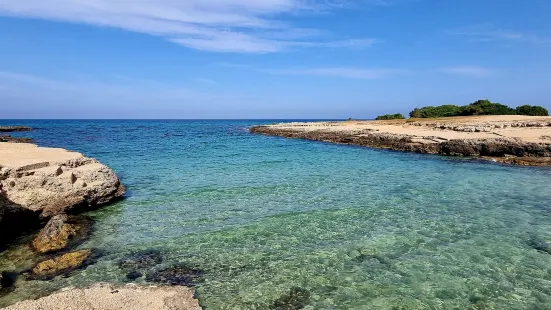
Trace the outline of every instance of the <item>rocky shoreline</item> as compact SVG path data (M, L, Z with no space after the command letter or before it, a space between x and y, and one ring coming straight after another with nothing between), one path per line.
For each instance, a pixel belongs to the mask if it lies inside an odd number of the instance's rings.
M251 133L352 145L438 155L475 157L509 164L529 166L551 166L551 141L546 140L547 135L551 130L551 119L538 120L524 117L520 120L510 121L502 121L487 117L479 117L434 121L434 120L410 122L402 121L362 121L278 124L263 126L254 126L249 129ZM527 130L530 130L530 137L525 139Z
M31 139L0 136L0 252L8 244L23 234L30 234L46 225L33 240L32 247L36 254L36 265L29 270L0 270L0 295L9 294L19 277L24 277L28 280L49 280L60 275L67 276L73 271L90 265L97 256L94 249L74 249L85 240L93 224L91 219L77 214L108 204L122 197L125 193L125 188L113 170L94 159L85 157L81 154L60 149L40 147L26 143ZM0 127L0 132L21 131L30 131L30 127Z
M32 131L32 129L31 127L23 126L0 126L0 132L21 132Z

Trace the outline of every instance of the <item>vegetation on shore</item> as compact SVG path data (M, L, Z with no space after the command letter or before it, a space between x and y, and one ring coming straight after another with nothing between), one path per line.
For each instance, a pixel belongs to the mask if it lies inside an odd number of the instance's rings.
M415 118L436 118L441 117L464 116L487 115L518 115L541 116L549 116L549 112L544 108L540 106L534 106L526 105L520 106L515 109L499 103L494 103L488 100L480 100L465 106L448 105L436 106L429 106L421 108L417 108L410 112L410 117Z
M392 120L401 119L405 119L407 118L403 115L398 113L396 114L390 114L379 116L375 119L378 120Z

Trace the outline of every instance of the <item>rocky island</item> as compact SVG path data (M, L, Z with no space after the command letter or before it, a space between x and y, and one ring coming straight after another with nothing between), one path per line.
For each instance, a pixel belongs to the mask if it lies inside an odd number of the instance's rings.
M532 166L551 166L551 117L518 115L488 115L486 116L467 116L439 118L382 120L378 121L357 121L353 120L337 122L287 123L251 127L250 132L268 135L354 145L420 153L453 156L466 156L493 160L509 164Z

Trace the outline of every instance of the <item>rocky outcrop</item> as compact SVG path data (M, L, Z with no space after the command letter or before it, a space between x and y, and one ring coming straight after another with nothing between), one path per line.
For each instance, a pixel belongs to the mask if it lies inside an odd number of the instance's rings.
M35 265L28 275L28 278L34 280L50 280L61 275L67 275L76 270L85 267L93 262L94 256L92 250L88 249L86 250L82 250L66 253L50 259L45 260Z
M19 143L32 143L32 139L30 138L26 138L12 137L8 135L0 135L0 142Z
M69 247L84 241L91 229L92 223L92 219L84 216L69 216L65 214L60 214L51 218L47 224L33 240L33 247L35 251L41 254L55 252L66 249Z
M522 160L526 158L551 158L551 143L532 143L513 138L462 139L443 140L437 137L422 137L422 143L416 137L409 135L370 131L366 130L358 131L305 130L264 126L256 126L249 129L252 133L268 135L344 144L348 144L412 152L452 156L495 157L508 158L502 162L514 164L547 165L551 162L546 160Z
M37 213L46 218L59 214L74 211L79 208L90 208L107 203L123 195L125 190L118 178L112 170L94 159L81 157L62 162L42 162L15 168L4 167L0 169L0 189L4 197L12 203Z
M0 126L0 132L20 132L31 131L32 129L32 128L24 126Z
M64 309L94 310L101 309L134 310L140 309L155 310L201 310L197 300L193 298L193 292L187 288L183 287L145 287L134 285L130 285L119 287L108 284L99 284L86 289L65 289L52 295L36 300L24 301L4 309L7 310L30 310L41 309L45 310Z

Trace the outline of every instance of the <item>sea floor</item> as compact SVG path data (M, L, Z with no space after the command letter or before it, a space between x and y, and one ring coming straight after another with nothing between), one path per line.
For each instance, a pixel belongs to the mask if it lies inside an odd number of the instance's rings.
M89 213L95 220L95 228L90 239L79 247L100 249L102 255L96 263L65 278L60 277L50 281L28 281L18 276L14 291L0 296L0 306L45 295L67 286L83 287L98 282L128 283L127 272L119 266L120 259L132 252L149 249L158 250L164 258L158 269L182 263L202 271L203 277L196 287L197 296L204 309L280 309L284 303L307 309L551 309L551 254L533 248L535 243L551 239L551 169L514 167L483 162L252 135L245 129L259 121L30 121L17 123L38 128L29 135L42 145L64 147L94 157L115 169L128 187L128 198L113 205ZM31 236L26 236L0 254L0 270L24 271L37 259L28 246ZM147 283L144 276L131 282Z

